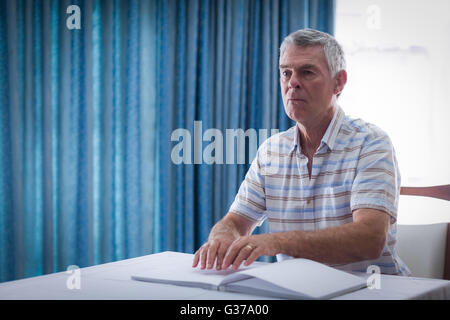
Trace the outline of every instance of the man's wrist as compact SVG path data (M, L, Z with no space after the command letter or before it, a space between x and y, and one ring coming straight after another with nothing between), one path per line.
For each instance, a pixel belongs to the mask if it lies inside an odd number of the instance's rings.
M213 227L207 240L212 240L220 237L221 238L229 238L236 239L240 236L234 225L232 222L224 221L223 220L219 222Z
M270 240L274 247L274 256L278 254L283 253L283 244L284 246L283 236L281 232L277 232L279 233L271 233L270 235L272 239L270 239Z
M285 254L291 256L299 257L300 245L301 241L300 239L303 233L302 231L290 231L288 232L282 232L272 233L273 238L271 240L275 248L276 254Z

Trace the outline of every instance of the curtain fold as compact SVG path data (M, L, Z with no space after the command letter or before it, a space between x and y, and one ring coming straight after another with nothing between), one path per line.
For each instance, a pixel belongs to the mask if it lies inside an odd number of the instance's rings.
M193 253L207 238L212 225L225 215L252 160L249 142L245 148L245 162L241 163L235 147L232 155L227 148L230 139L228 132L265 129L285 130L293 124L285 115L280 95L278 69L278 48L285 35L305 26L333 33L334 0L302 0L68 0L14 1L0 0L0 282L65 270L70 264L82 267L168 250ZM172 159L174 147L181 141L172 141L172 135L178 128L188 133L190 152L185 163L175 164ZM75 12L66 10L73 4L80 8L81 29L69 29L66 22ZM213 154L213 162L205 158ZM256 232L267 231L264 226Z

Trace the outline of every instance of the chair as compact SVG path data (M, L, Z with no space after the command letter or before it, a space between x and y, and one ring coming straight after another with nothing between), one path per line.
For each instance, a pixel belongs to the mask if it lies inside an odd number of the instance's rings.
M400 257L411 270L412 276L421 277L436 278L450 280L450 223L434 223L436 224L418 225L397 225L397 251ZM400 194L407 196L417 196L430 197L450 201L450 185L439 185L441 186L421 187L401 187Z

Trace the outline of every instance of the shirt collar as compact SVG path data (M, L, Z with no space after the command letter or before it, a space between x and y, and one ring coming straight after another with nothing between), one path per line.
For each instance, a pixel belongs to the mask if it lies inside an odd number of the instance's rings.
M336 109L332 119L326 131L321 140L321 145L319 146L319 150L325 145L331 150L333 150L337 136L343 121L345 115L343 111L338 104L336 105ZM293 129L294 138L292 147L290 152L292 152L297 148L298 153L301 153L301 146L299 142L299 131L297 125L291 129Z
M338 133L339 132L345 115L343 111L338 104L337 106L336 104L336 109L333 118L328 127L323 137L322 138L321 142L327 145L330 150L333 150Z

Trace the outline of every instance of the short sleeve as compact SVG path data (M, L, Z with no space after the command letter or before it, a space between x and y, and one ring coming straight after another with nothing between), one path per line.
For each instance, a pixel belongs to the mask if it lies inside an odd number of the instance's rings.
M390 139L386 134L369 136L362 148L358 160L358 164L356 170L356 175L352 186L351 201L351 211L362 208L369 208L383 211L390 215L391 219L391 223L395 223L397 219L398 204L401 180L394 149Z
M258 151L239 189L234 201L228 211L239 215L244 216L256 222L260 225L262 224L266 217L266 205L264 183L264 178L261 174L261 167L259 159L260 151Z

